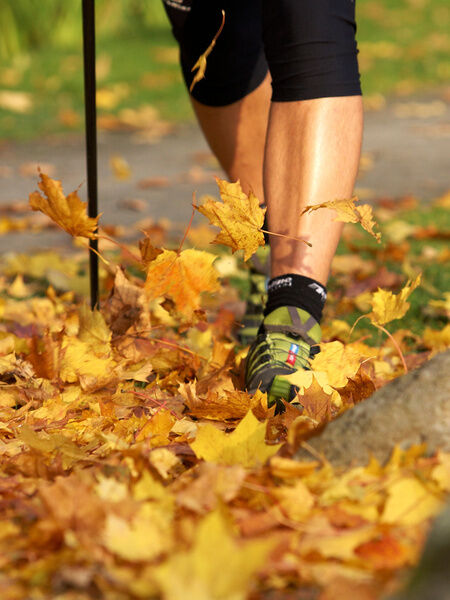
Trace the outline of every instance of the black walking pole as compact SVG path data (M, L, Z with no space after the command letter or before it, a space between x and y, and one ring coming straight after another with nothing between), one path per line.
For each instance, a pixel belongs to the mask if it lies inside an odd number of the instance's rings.
M89 217L96 217L98 213L97 153L96 103L95 39L95 0L82 0L83 40L84 66L85 114L86 147L87 167L88 213ZM89 240L90 253L90 283L91 305L92 309L98 304L99 275L98 270L98 257L96 253L98 246L98 240Z

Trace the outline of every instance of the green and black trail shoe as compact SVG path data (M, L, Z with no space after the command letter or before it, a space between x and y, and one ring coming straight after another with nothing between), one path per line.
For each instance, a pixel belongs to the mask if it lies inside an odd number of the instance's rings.
M252 393L259 389L268 394L268 405L271 406L276 403L281 409L281 399L291 402L295 399L298 389L281 376L289 374L303 368L308 370L310 358L321 340L321 331L319 323L305 310L292 306L286 306L275 309L264 318L256 338L250 347L246 361L245 379L247 391Z
M254 341L258 334L259 327L264 317L263 309L267 299L267 294L266 287L270 269L270 247L267 245L259 248L249 261L249 269L248 273L249 281L249 292L246 299L246 310L241 322L241 327L237 333L237 338L244 347Z

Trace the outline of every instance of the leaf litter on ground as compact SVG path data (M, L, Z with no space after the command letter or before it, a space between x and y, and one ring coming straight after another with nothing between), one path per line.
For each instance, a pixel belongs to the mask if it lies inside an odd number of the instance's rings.
M217 254L195 248L159 249L150 234L137 249L110 251L102 275L103 294L100 310L91 311L69 285L86 270L86 257L79 253L66 259L54 254L4 258L0 282L2 319L0 331L0 484L2 503L0 518L0 589L2 598L14 600L36 597L133 600L142 598L263 599L270 593L307 589L317 598L377 598L398 588L406 570L417 562L432 518L439 512L450 489L450 455L427 456L425 448L396 449L385 466L373 460L367 465L337 471L321 455L304 462L293 459L295 453L320 427L369 396L376 389L450 345L449 327L442 322L449 300L443 295L428 307L442 327L427 326L420 336L407 329L387 330L408 309L407 300L421 277L399 289L398 280L383 276L397 291L372 288L372 283L351 298L332 290L320 354L311 362L311 370L293 374L304 412L286 404L284 413L275 415L264 394L243 392L242 369L245 350L235 344L238 296L230 284L232 273L221 278L215 268ZM222 225L222 241L249 256L260 244L244 245L262 226L263 212L234 185L219 181L226 219L218 218L218 209L211 210L213 225ZM390 255L405 260L405 251L389 242L384 246L366 241L355 228L343 237L349 251L338 256L337 284L366 283ZM85 205L73 194L65 198L60 184L41 174L41 191L30 195L31 208L43 211L73 235L94 236L96 221L87 218ZM352 330L342 317L355 310L386 331L370 346L361 322ZM240 236L227 234L233 228L231 207L239 198L250 218L239 222ZM434 233L424 246L439 262L442 248ZM247 266L241 258L232 267L245 275ZM192 229L185 238L211 241L211 236L195 236ZM424 264L420 255L416 255L413 268Z

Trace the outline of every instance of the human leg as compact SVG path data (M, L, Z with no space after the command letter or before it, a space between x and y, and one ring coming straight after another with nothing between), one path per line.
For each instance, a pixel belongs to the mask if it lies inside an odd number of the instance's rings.
M204 52L221 21L221 9L225 9L225 25L208 60L205 78L195 85L190 97L199 123L212 150L230 180L235 181L239 179L245 192L253 191L260 203L264 203L263 180L263 159L271 95L270 79L263 49L262 32L261 0L176 0L164 0L175 36L180 45L180 55L183 74L188 90L193 77L191 69L200 54ZM238 338L242 344L247 344L255 338L262 319L267 275L270 268L268 246L260 249L249 264L246 310L238 332Z
M200 55L205 51L222 20L222 8L225 12L225 25L207 62L206 77L196 84L190 95L193 107L200 125L211 148L230 180L240 179L245 192L252 189L262 204L263 200L262 167L271 93L268 69L263 50L262 31L261 0L163 0L172 26L173 32L180 46L180 60L183 74L188 90L193 77L192 68Z
M273 100L270 111L264 167L264 187L269 219L269 230L289 237L271 236L272 272L266 316L257 339L250 349L247 366L246 381L249 389L261 388L269 391L269 397L291 399L295 391L279 376L307 364L308 348L321 339L318 324L326 295L325 286L343 224L334 221L335 212L323 210L300 216L305 206L351 196L359 162L363 121L354 36L354 9L347 0L317 0L313 3L299 0L265 0L265 49L273 81ZM290 239L294 237L305 239L312 246Z
M363 126L362 101L360 96L344 97L325 98L285 103L273 103L270 112L265 162L264 181L269 214L269 230L293 237L298 237L309 242L311 246L291 239L271 236L272 262L272 276L277 277L289 273L295 273L312 278L326 286L331 264L342 229L342 223L335 221L335 211L323 209L300 216L305 207L327 201L351 197L358 169Z
M247 194L251 189L261 203L264 203L263 180L263 167L264 149L270 104L271 89L269 76L266 76L262 83L251 93L227 106L208 106L192 98L192 104L199 122L209 146L217 158L221 166L231 181L240 180L243 189Z

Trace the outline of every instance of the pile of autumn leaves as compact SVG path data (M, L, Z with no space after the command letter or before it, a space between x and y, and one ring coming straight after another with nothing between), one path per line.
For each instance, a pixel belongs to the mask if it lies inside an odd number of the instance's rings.
M387 466L372 460L368 465L337 473L322 456L312 456L310 461L294 461L295 452L317 428L370 395L376 388L404 372L407 362L402 337L391 336L376 350L360 340L350 344L344 322L333 319L311 369L290 376L302 393L302 414L287 404L285 413L275 416L261 392L251 397L243 390L242 363L246 350L237 351L233 339L234 315L226 307L234 297L232 289L219 283L216 255L195 249L173 251L155 248L147 237L135 248L121 250L145 272L145 281L102 258L110 292L98 312L76 304L73 292L59 294L49 285L45 297L31 296L22 280L12 283L13 297L1 300L2 324L0 335L0 491L0 595L2 599L119 600L162 598L169 600L238 600L264 598L268 591L308 588L319 598L377 598L398 586L404 569L416 563L431 518L438 512L450 487L450 455L424 456L424 449L395 450ZM222 202L208 199L197 209L221 230L215 241L251 256L263 242L263 214L255 197L243 194L239 185L218 181ZM60 184L41 173L40 190L29 197L32 209L40 210L72 235L84 238L104 237L76 194L64 195ZM420 282L419 276L396 295L379 289L366 299L371 324L387 333L386 324L408 311L407 297ZM323 205L336 210L339 219L360 223L378 239L370 207L347 200ZM429 347L443 342L436 331Z

